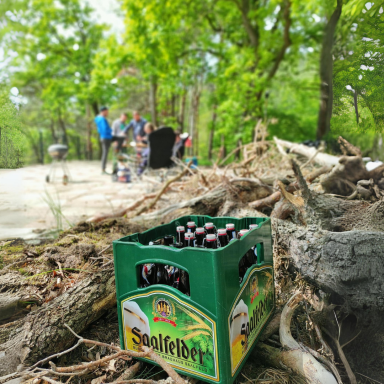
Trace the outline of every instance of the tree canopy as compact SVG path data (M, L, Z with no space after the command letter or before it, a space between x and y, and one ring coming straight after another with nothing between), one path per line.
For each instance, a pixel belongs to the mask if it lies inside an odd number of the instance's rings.
M97 136L92 120L101 105L110 105L113 118L123 111L138 109L157 125L169 125L189 132L193 138L193 153L203 160L218 152L220 147L234 148L239 140L245 142L252 139L255 127L261 118L267 126L270 134L296 141L315 138L317 122L325 112L319 111L321 85L324 81L321 68L326 34L331 32L331 60L333 68L334 98L330 135L353 129L363 132L370 129L381 130L383 125L382 74L382 1L372 4L354 0L301 1L297 0L210 0L204 1L122 0L119 4L123 34L112 33L107 25L100 21L89 4L79 0L19 0L2 2L0 21L2 28L0 45L10 61L5 72L8 86L18 88L26 103L21 105L21 116L30 147L28 161L41 160L37 143L41 138L36 132L42 132L44 145L60 141L70 144L70 157L92 158L97 147ZM340 19L329 29L338 5L341 11Z

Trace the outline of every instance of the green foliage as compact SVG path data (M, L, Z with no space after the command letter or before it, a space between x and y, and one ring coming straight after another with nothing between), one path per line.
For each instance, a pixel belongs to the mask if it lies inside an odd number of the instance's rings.
M106 25L96 22L92 7L80 0L5 0L0 3L1 44L12 57L8 83L17 87L28 102L21 107L21 118L28 143L26 162L49 161L45 149L54 142L69 143L69 159L90 156L86 145L98 148L98 139L91 121L101 103L111 105L111 119L130 109L140 109L145 117L152 119L151 110L156 110L158 125L179 126L192 135L195 147L189 155L198 155L201 162L206 164L211 130L214 129L213 152L216 157L223 142L229 152L240 138L244 143L252 140L255 126L260 118L272 120L274 124L269 124L269 134L293 141L314 139L319 105L319 58L324 27L335 7L335 1L266 0L262 3L249 0L198 0L190 2L179 0L123 0L119 2L124 19L125 30L123 36L110 34ZM333 134L367 133L383 129L384 111L382 107L383 81L382 49L383 21L380 11L383 1L375 2L369 10L361 0L345 0L336 38L334 70L335 76ZM347 84L358 91L359 123L354 123L353 93L346 89ZM375 70L363 70L362 65ZM217 116L213 125L214 109ZM367 52L377 53L368 57Z
M372 148L374 142L377 138L377 133L384 130L384 83L383 79L384 73L384 50L381 42L384 37L384 17L382 11L384 0L373 3L368 3L356 1L350 1L344 8L344 17L340 21L339 39L335 48L336 60L334 66L334 111L331 123L331 138L340 135L360 146L363 150Z
M22 126L19 117L19 113L16 107L11 100L9 93L4 91L0 93L0 168L17 168L23 165L23 151L25 143L25 138L22 132Z

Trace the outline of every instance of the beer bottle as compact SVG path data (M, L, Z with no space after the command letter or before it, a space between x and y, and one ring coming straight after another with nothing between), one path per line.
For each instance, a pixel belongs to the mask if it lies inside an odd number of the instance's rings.
M183 293L189 296L190 296L189 277L188 273L186 271L182 270L180 270L180 274L179 283L178 289Z
M215 234L207 234L205 239L204 240L204 244L206 248L213 249L217 249L217 238Z
M214 230L216 229L213 223L209 222L210 223L206 223L204 227L205 227L205 230L207 234L215 234L216 231Z
M219 229L217 230L218 238L218 245L221 247L225 247L227 244L228 246L229 241L226 229Z
M258 224L250 224L249 226L249 230L252 230L258 228Z
M177 243L182 243L182 244L184 243L185 227L183 226L178 226L176 230L177 230Z
M153 245L157 246L158 245L162 245L161 243L161 239L153 241L150 241L148 245Z
M247 229L243 229L238 233L238 237L239 239L247 233L250 231Z
M143 264L141 267L141 286L144 287L151 286L149 285L155 284L155 275L154 270L155 265L153 264Z
M187 223L187 232L194 233L196 230L196 226L195 222L191 221Z
M174 269L173 278L173 283L172 285L173 287L178 289L179 285L180 278L180 274L179 269L175 267Z
M237 231L235 229L235 225L233 223L230 223L226 224L226 229L228 237L230 241L237 238Z
M170 245L170 246L175 248L180 249L184 247L184 243L181 243L177 242Z
M187 232L186 234L185 232L184 247L194 247L195 237L194 238L194 233L191 233Z
M156 284L163 284L167 285L168 283L168 274L164 265L162 264L155 264L156 272Z
M165 246L169 246L173 244L174 243L174 239L172 235L166 235L164 238L164 244Z
M200 227L197 227L195 233L195 245L200 246L202 247L205 236L205 232L204 228Z

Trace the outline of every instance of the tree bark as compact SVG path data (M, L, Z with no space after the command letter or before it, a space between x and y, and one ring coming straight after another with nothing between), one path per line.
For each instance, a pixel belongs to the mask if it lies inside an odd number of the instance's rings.
M330 131L330 121L332 116L333 100L333 63L332 52L334 39L334 35L336 27L342 11L343 0L337 0L337 6L327 24L325 30L323 39L321 56L320 61L320 79L321 83L320 94L320 105L318 117L317 135L317 139L320 139Z
M350 330L347 323L342 330L344 334L344 342L350 341L360 330L362 335L345 347L344 351L353 370L378 380L384 376L384 369L382 365L376 366L374 362L377 356L384 356L384 346L381 341L384 336L384 325L382 321L384 313L384 299L382 293L382 277L384 273L384 232L366 231L330 232L313 225L305 227L297 226L287 221L275 221L275 235L278 240L278 246L286 251L290 263L288 269L293 273L298 272L303 279L314 285L329 295L329 301L334 304L343 306L345 312L355 315L358 324Z
M358 125L359 123L359 118L358 105L357 90L355 90L354 93L354 105L356 117L356 121Z
M92 128L91 113L90 106L88 103L86 106L87 127L87 140L86 147L87 151L86 152L87 156L87 160L92 160L93 158L93 151L91 138L92 136Z
M20 366L28 366L45 357L70 347L76 338L63 324L68 324L76 333L80 333L109 309L115 306L116 302L114 274L114 270L106 270L101 273L91 274L74 287L50 302L45 304L37 310L30 313L22 319L0 326L0 372L0 376L12 373Z
M152 123L153 123L156 127L158 123L157 112L157 82L155 76L151 76L150 87L150 98L149 96L150 102L150 106Z
M217 116L216 109L216 105L214 105L213 108L212 119L211 124L211 128L209 140L208 153L208 159L211 160L212 158L213 143L215 128L216 120Z
M181 99L181 102L179 115L178 122L182 131L184 128L185 115L186 101L187 91L188 90L184 89Z

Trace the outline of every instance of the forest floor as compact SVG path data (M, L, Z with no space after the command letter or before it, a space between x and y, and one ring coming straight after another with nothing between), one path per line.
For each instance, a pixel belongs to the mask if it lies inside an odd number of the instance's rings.
M62 172L59 167L56 172L57 176L53 183L46 183L45 178L49 171L50 164L44 165L34 165L15 170L0 170L1 185L0 190L0 240L15 238L31 239L41 235L42 231L57 229L58 223L52 212L52 208L58 208L61 213L62 229L68 228L70 223L76 223L100 212L111 212L124 205L129 204L148 191L149 185L145 182L130 184L116 183L112 182L111 177L106 175L101 175L99 161L71 161L67 163L73 180L65 186L62 182ZM51 199L51 203L46 202Z

